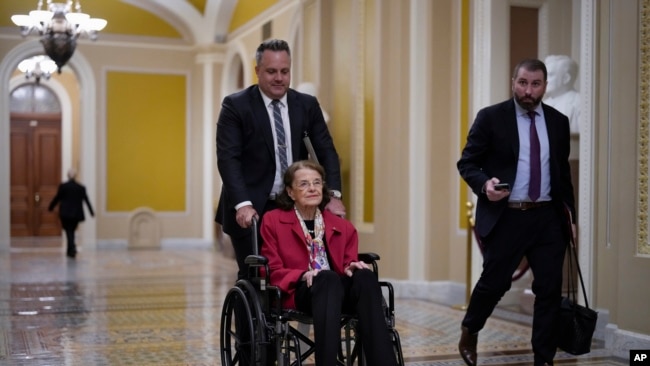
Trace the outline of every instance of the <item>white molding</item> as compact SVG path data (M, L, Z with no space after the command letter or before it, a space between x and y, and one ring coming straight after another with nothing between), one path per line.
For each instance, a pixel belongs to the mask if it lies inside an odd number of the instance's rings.
M67 64L76 74L79 85L80 98L82 99L80 114L79 138L80 180L86 185L88 198L93 203L97 203L97 154L98 150L97 141L97 127L99 123L98 119L105 120L105 107L104 103L97 107L97 86L92 67L81 51L78 49ZM96 219L92 218L84 221L81 227L81 243L85 249L96 249L97 228Z
M354 220L355 226L364 222L364 205L365 199L364 194L366 165L365 167L365 112L364 106L365 94L365 83L364 68L366 47L365 42L365 30L366 26L365 15L365 0L357 0L352 2L352 19L358 19L351 35L350 45L355 45L354 63L350 65L352 69L350 84L353 91L354 101L353 121L351 131L350 191L353 192L350 196L350 206L351 216Z
M394 279L387 279L383 278L380 280L390 282L394 288L394 297L400 299L418 299L433 302L444 305L465 304L465 285L457 282L449 281L400 280Z
M595 32L596 9L592 0L581 0L581 34L580 38L581 60L581 66L579 72L579 81L581 94L580 119L579 125L580 131L580 153L578 201L580 210L578 215L579 243L586 243L578 253L579 262L587 289L587 293L591 295L588 301L593 302L594 287L593 248L593 243L596 227L593 202L596 202L594 183L598 169L595 165L596 159L595 141L596 137L592 124L586 122L594 120L596 104L596 92L594 84L596 65L594 61L596 54L597 41L593 36Z
M118 48L127 49L132 48L140 50L143 49L149 49L184 52L191 52L200 49L221 46L215 44L208 47L205 45L195 45L187 43L182 40L171 38L144 36L121 35L111 34L100 34L96 43L87 39L78 39L76 46L85 48L100 47L103 49L112 48Z
M491 82L490 77L492 73L491 55L492 51L491 26L492 6L490 1L480 0L472 0L471 23L471 60L486 60L486 62L472 62L470 74L470 109L468 117L472 122L478 111L483 107L489 105L492 101L490 98L491 89L490 91ZM473 286L477 281L481 272L482 256L478 250L474 250L477 246L474 236L472 236L471 271L471 278L466 280ZM471 196L466 198L471 201L476 208L476 197L468 188L468 194ZM471 122L468 121L468 130L471 129Z
M216 158L214 141L216 129L215 123L213 119L215 106L219 104L214 103L215 98L213 85L214 75L214 65L216 61L214 57L199 57L196 61L202 65L203 76L202 93L202 113L201 117L202 121L202 149L203 163L202 170L203 174L202 185L202 205L201 209L202 213L202 236L204 240L210 240L214 239L214 225L215 208L213 190L216 172Z
M430 190L430 166L428 149L431 124L428 111L430 94L428 80L432 80L429 54L433 43L430 25L433 4L427 0L411 0L410 12L409 79L409 114L408 119L409 127L408 190L409 194L408 203L409 216L408 241L409 245L408 278L414 280L423 280L426 276L427 251L425 245L429 240L426 234L428 223L427 206L422 202L429 202L428 197Z
M96 88L92 69L81 51L77 50L66 66L75 71L80 87L80 94L84 99L84 103L81 103L80 118L80 179L87 187L87 192L91 202L96 202L96 143ZM7 53L0 64L0 201L9 202L10 192L10 121L9 100L11 75L20 61L28 57L43 53L41 44L36 38L19 44ZM10 249L10 205L0 205L0 251ZM92 219L85 221L81 227L81 243L88 248L94 248L96 235L96 221Z
M59 100L61 111L61 176L64 180L67 174L67 170L73 167L72 156L72 133L73 129L72 110L72 103L68 94L65 88L60 82L55 79L51 79L46 81L41 80L41 84L52 90ZM9 93L15 89L25 84L30 84L33 82L21 76L15 76L10 80Z
M221 95L225 96L237 91L235 87L235 83L233 77L239 72L237 71L235 61L241 61L242 68L244 73L243 77L244 81L244 87L251 84L253 80L253 74L250 67L246 65L251 65L255 57L255 51L250 55L241 39L229 42L223 61L223 65L220 89L221 87Z
M641 334L619 329L615 324L608 324L605 328L604 334L605 344L605 348L611 351L612 356L627 360L629 358L631 349L640 350L646 350L650 349L650 335Z
M208 44L216 42L218 37L223 37L227 34L231 19L237 3L237 0L207 0L204 9L204 13L202 13L189 2L180 1L158 0L122 0L123 2L139 8L156 16L176 29L181 35L183 39L196 44Z
M548 3L544 2L538 6L538 57L542 58L542 55L549 55L550 44L549 29L551 21L551 16L549 7Z
M67 174L67 170L73 167L72 156L72 132L73 128L72 113L72 104L69 96L63 85L55 79L51 79L47 81L40 81L42 83L52 90L59 100L61 111L61 177L65 178ZM32 82L21 76L15 76L10 80L8 92L10 93L16 88L25 84L31 84Z
M208 0L205 10L205 17L207 22L214 24L213 32L214 32L213 36L221 38L219 41L225 41L226 36L228 33L233 14L237 4L237 0ZM201 31L201 27L198 27L199 31ZM218 41L217 38L212 41ZM167 0L165 0L166 4Z
M181 249L214 249L214 243L213 239L183 238L161 238L161 244L160 248L150 249L131 249L129 248L127 239L101 239L97 240L97 250L103 251L118 250L145 251L148 250L153 250L158 251L172 249L170 250Z
M294 50L298 49L304 54L304 31L303 27L304 11L305 4L303 2L300 7L296 9L296 13L292 18L292 22L289 28L289 34L287 37L287 41L292 51L292 56L296 55L295 54ZM291 57L292 64L291 67L291 83L298 86L301 82L305 81L303 75L302 59L299 57ZM320 70L320 56L314 61L319 64L315 66L317 70ZM316 26L311 26L318 29L320 25ZM320 17L318 17L318 21L320 22ZM320 85L317 82L316 85Z

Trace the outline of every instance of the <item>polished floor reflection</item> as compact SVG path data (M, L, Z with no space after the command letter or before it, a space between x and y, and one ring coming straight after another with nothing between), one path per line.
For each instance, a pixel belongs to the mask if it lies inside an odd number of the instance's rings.
M58 238L50 241L14 241L10 252L0 253L0 365L220 365L219 342L219 325L222 302L226 292L233 285L236 268L234 261L211 249L111 250L81 251L75 260L66 258ZM463 311L421 300L399 298L396 302L397 324L407 365L463 365L455 350ZM479 365L531 365L530 328L526 321L512 321L513 317L501 316L497 312L481 333L479 344ZM555 365L628 365L627 361L614 358L596 342L591 354L578 357L559 352Z

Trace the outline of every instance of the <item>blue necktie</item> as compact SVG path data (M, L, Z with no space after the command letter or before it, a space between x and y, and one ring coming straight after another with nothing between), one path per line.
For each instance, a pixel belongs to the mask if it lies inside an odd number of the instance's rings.
M541 173L540 150L540 144L535 125L535 111L529 111L528 114L531 120L530 127L530 177L528 193L530 199L534 202L539 198L541 187Z
M278 148L278 155L280 163L281 175L285 172L288 167L287 149L285 132L281 114L279 106L281 102L276 99L272 101L273 109L274 123Z

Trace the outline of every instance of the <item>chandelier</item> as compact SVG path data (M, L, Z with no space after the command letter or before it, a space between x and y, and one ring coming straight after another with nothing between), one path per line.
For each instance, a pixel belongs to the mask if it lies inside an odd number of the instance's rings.
M76 41L82 34L94 41L97 37L97 33L106 26L107 21L99 18L91 18L88 14L81 12L80 0L68 0L63 3L59 3L46 0L46 10L43 9L43 0L38 0L37 9L30 11L28 15L12 15L11 20L20 27L22 36L26 36L35 30L40 36L45 52L55 63L60 74L61 69L73 55L76 47Z
M24 76L28 79L34 77L36 83L40 83L41 77L48 81L53 72L57 70L57 66L53 60L46 56L40 55L26 59L22 61L18 64L18 69L26 75Z

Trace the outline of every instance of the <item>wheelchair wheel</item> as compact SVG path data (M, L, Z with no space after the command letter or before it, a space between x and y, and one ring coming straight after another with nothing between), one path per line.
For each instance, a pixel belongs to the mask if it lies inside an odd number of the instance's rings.
M225 299L222 311L220 337L222 366L244 366L263 365L266 361L266 347L267 341L266 326L257 295L252 285L244 280L236 282L236 286L230 289Z
M396 329L391 329L391 336L393 347L397 360L398 365L400 366L404 366L404 359L402 351L401 343L399 335Z

